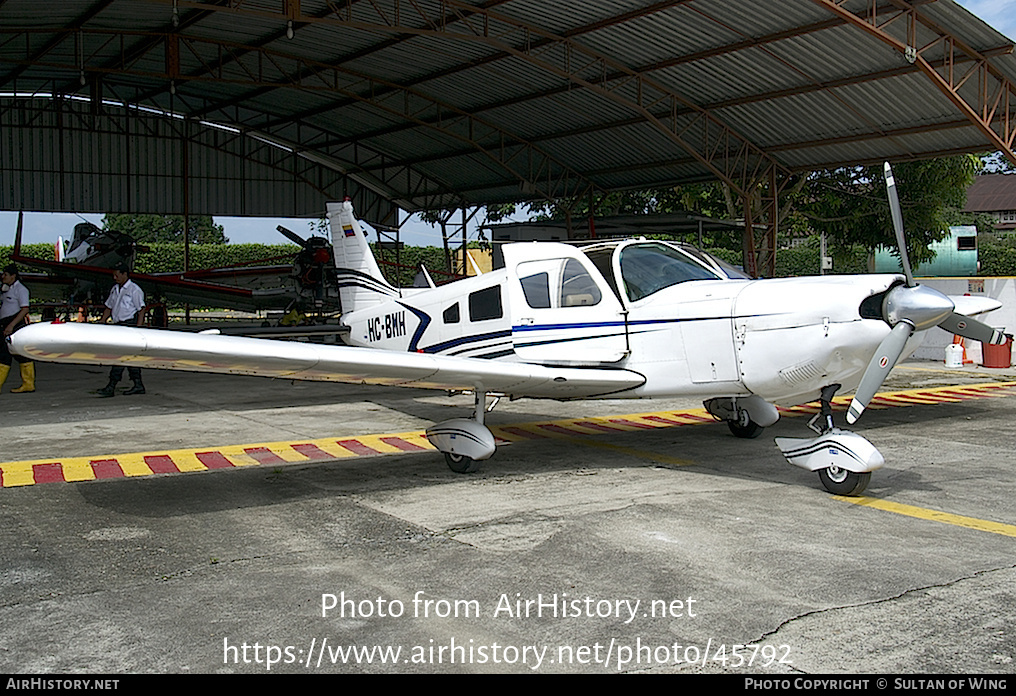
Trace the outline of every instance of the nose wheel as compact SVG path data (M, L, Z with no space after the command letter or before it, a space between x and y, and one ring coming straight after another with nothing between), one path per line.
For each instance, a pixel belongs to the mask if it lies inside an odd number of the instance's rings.
M481 462L463 455L446 452L444 454L445 460L448 466L453 472L460 473L473 473L479 470Z
M871 472L856 473L833 465L818 471L819 479L826 490L833 494L847 496L857 496L865 490L871 478Z

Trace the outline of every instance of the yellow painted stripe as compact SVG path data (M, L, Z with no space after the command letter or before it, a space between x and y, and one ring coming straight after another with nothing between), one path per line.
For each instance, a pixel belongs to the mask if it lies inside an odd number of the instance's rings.
M1016 537L1016 525L1012 525L974 518L921 507L864 496L854 497L832 496L836 499L853 504L911 517L1012 537Z
M33 470L31 465L21 462L11 462L0 465L0 470L2 472L4 487L13 487L31 485L35 483Z

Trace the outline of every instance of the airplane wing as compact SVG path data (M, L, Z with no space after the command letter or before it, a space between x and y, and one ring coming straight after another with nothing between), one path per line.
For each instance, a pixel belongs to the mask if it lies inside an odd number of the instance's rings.
M521 396L565 400L618 393L638 387L646 381L643 375L628 370L585 368L556 368L524 363L274 340L79 323L37 323L15 332L8 340L13 352L36 360L84 364L123 364L137 367L277 377L293 379L455 390L478 390Z
M172 302L254 311L270 308L283 308L299 297L295 285L285 282L292 266L261 266L246 268L228 268L182 273L173 272L153 274L131 273L131 279L141 287L149 298L159 297ZM79 280L99 284L107 289L113 285L112 269L89 265L64 263L12 254L12 260L17 263L47 271L54 279ZM338 310L338 302L335 298L333 307L324 307L329 310ZM42 282L34 278L32 282Z
M28 288L33 304L39 302L50 302L61 303L65 301L74 284L73 280L69 278L59 278L40 273L20 272L22 283Z

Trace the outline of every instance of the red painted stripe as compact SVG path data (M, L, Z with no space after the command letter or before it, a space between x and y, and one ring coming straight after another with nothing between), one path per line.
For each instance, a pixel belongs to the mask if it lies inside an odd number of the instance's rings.
M911 405L915 403L914 401L906 401L896 398L876 396L871 399L870 404L883 405L893 407L904 405L904 404Z
M253 447L249 448L245 448L245 452L260 464L276 464L285 463L285 460L280 457L269 449L264 447Z
M336 441L337 444L360 456L381 454L380 452L356 440L351 439L349 440L344 440Z
M949 401L953 399L962 399L966 400L974 397L967 396L959 397L951 395L944 399L943 400L942 394L948 394L948 392L938 391L940 392L918 392L918 395L933 399L936 399L940 402L945 401Z
M382 437L380 440L403 451L423 451L425 448L398 437Z
M607 426L589 421L578 421L576 424L584 427L611 433L618 432L624 432L623 429Z
M950 390L941 390L937 393L946 394L957 398L968 399L979 398L977 395L966 392L962 392Z
M501 430L512 434L531 439L542 439L546 437L545 435L539 433L526 430L522 428L515 427L501 426Z
M145 464L156 474L172 473L179 473L179 470L169 455L150 455L144 457Z
M656 426L636 422L621 418L614 418L608 420L611 422L633 427L644 429L656 429Z
M659 416L644 416L643 418L646 420L663 423L671 425L685 425L686 423L679 421L677 421Z
M296 451L312 460L334 459L334 456L322 450L314 444L308 443L303 443L299 444L293 444L292 447Z
M689 419L696 422L712 423L717 421L711 416L707 417L689 414L679 413L673 413L674 416L686 419Z
M196 458L209 469L230 468L234 465L223 455L219 452L211 451L213 452L201 452L195 454Z
M33 472L34 483L65 482L61 463L45 463L43 464L37 464L32 466Z
M119 478L125 476L116 459L101 459L99 460L93 460L90 462L96 479L100 479Z
M586 434L579 431L573 430L557 424L540 424L538 427L554 432L570 436Z

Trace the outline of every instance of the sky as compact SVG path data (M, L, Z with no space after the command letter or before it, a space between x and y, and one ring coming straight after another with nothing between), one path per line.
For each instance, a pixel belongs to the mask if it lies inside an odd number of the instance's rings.
M280 224L303 236L309 236L310 230L306 219L247 218L216 216L215 222L224 226L226 237L233 243L254 242L274 244L287 242L275 229ZM81 215L73 213L58 214L46 213L26 213L23 238L25 243L52 243L61 235L66 239L70 237L74 225L81 220L87 220L101 226L102 215ZM962 6L985 21L1001 33L1016 41L1016 0L955 0ZM442 242L439 229L422 222L414 217L402 227L401 240L409 245L440 246ZM17 220L17 212L0 212L0 244L13 244ZM473 228L470 233L471 238L475 237L476 232ZM323 214L325 201L321 201ZM525 219L520 214L517 219Z

